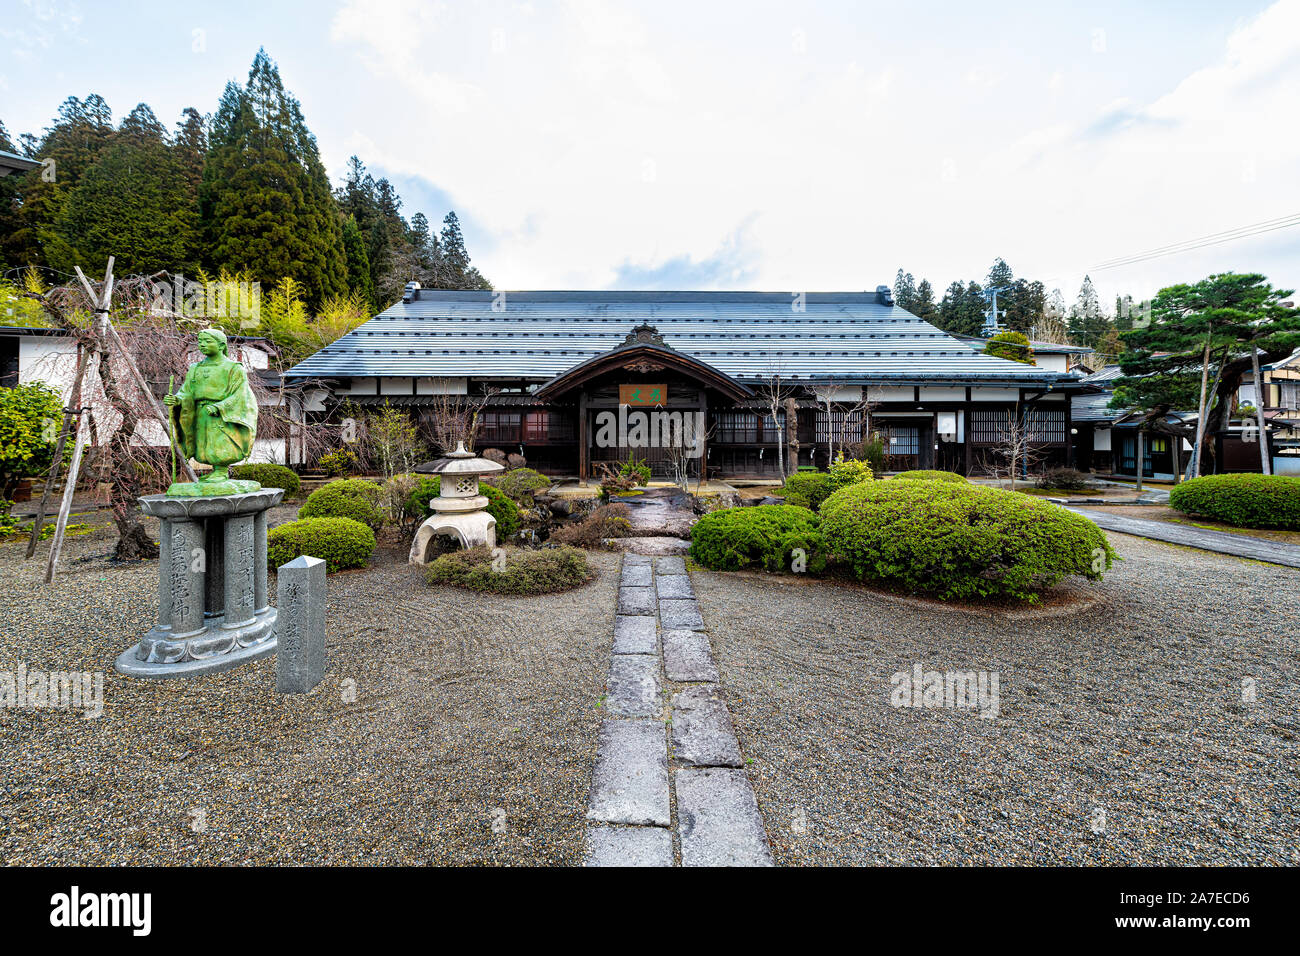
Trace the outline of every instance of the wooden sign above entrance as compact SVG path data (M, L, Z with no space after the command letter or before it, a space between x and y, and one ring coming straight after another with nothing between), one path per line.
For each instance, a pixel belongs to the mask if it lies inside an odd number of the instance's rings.
M666 384L639 384L635 385L619 385L619 404L629 406L659 406L666 405L667 399Z

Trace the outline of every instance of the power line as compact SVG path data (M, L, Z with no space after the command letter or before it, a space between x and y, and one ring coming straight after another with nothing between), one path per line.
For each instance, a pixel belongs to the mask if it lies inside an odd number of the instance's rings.
M1120 261L1161 252L1192 243L1216 239L1245 231L1291 221L1297 218L1300 214L1290 214L1281 217L1223 231L1192 239L1174 243L1131 255L1119 256L1100 262L1097 267L1110 265Z
M1300 214L1293 215L1202 237L1128 256L1112 259L1090 268L1089 272L1101 272L1158 258L1216 245L1300 225Z

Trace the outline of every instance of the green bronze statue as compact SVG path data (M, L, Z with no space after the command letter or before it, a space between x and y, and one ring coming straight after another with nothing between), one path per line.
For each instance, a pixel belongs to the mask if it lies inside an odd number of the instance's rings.
M230 359L226 335L218 329L205 329L198 334L198 346L205 358L189 367L179 391L162 399L168 407L174 445L186 457L211 466L211 472L196 482L175 482L168 488L167 495L177 497L229 495L257 491L261 486L256 481L230 479L228 467L246 459L252 450L256 432L258 409L243 364Z

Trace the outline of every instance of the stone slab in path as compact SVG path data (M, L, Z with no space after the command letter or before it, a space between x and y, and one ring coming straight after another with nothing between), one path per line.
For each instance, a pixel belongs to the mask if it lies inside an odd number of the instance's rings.
M669 680L680 682L717 682L720 678L712 655L708 637L704 633L678 629L672 630L666 629L663 636L665 672ZM617 653L617 635L615 641Z
M683 866L773 866L764 826L746 772L737 768L680 769L675 775L679 833Z
M671 831L661 827L625 827L600 826L587 828L583 865L590 867L670 867L674 864Z
M648 567L652 566L653 559L650 555L628 552L623 559L623 565L624 569L631 566L643 566ZM614 539L618 541L623 539Z
M630 616L620 615L615 618L613 654L625 654L653 655L656 651L656 622L653 616Z
M743 767L743 760L725 704L721 699L716 685L704 685L685 690L674 696L671 729L674 757L690 765L708 767Z
M669 826L670 812L664 723L657 720L606 720L601 729L587 818L596 822Z
M606 707L612 715L630 717L651 717L660 715L663 707L660 695L659 664L658 657L651 655L613 654L611 661Z
M684 558L677 556L663 557L656 561L656 571L662 575L681 575L686 574L686 570Z
M642 556L676 555L687 553L691 541L676 537L661 536L651 537L632 537L607 539L605 543L609 546L625 553L625 560L633 555Z
M650 587L653 580L653 569L647 564L642 565L625 565L621 571L620 585L624 587Z
M660 599L691 599L695 598L689 576L685 574L665 574L661 572L655 577L655 583L657 594Z
M705 627L697 605L694 600L663 599L659 603L659 611L661 623L667 629L701 630Z
M653 587L645 586L643 587L620 587L618 599L618 613L624 615L653 615L655 611L655 595Z

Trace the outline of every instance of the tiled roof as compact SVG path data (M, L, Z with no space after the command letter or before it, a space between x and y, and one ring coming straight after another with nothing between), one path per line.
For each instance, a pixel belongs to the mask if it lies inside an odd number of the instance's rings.
M880 304L875 293L806 293L801 312L792 308L792 294L731 292L455 292L425 289L411 302L400 302L289 370L285 377L456 376L511 378L543 382L579 363L622 344L633 327L644 322L654 325L668 346L692 356L736 379L754 381L778 369L785 378L810 381L867 382L956 381L979 384L1036 385L1078 382L1078 377L985 355L898 307Z

